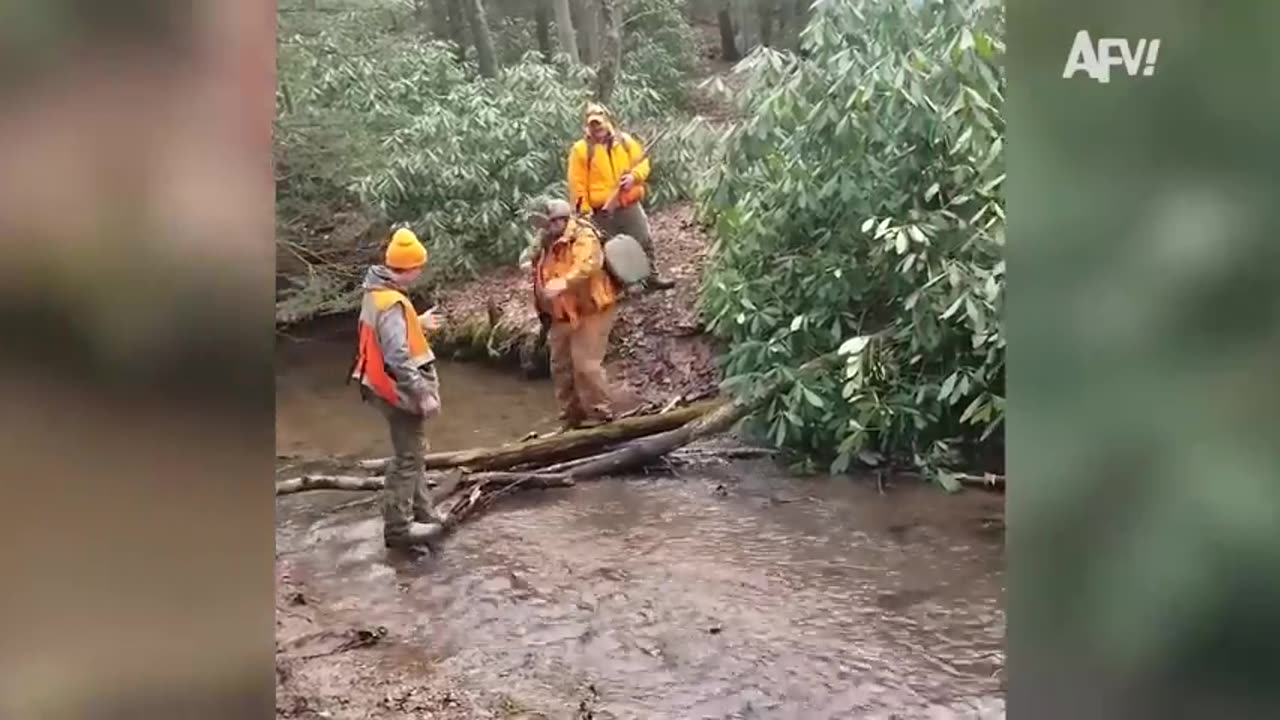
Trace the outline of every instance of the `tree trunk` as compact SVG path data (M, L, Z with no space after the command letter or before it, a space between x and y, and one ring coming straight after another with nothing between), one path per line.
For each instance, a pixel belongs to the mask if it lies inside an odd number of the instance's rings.
M756 44L753 35L755 24L752 11L752 3L748 0L738 0L730 3L732 10L731 15L733 26L736 32L736 45L740 56L747 56Z
M721 56L723 60L730 62L738 62L741 58L736 42L730 3L724 2L717 14L721 47Z
M552 0L561 52L568 56L573 63L580 63L581 59L578 48L576 32L572 20L572 8L569 0Z
M782 0L785 8L790 11L787 20L788 29L787 36L787 42L790 48L798 50L800 43L800 36L807 24L812 0Z
M777 32L779 39L779 45L783 47L793 47L792 37L794 32L794 26L796 21L795 6L792 0L779 0L778 15L778 25Z
M448 40L450 34L448 20L449 16L447 0L430 0L429 5L429 12L430 34L435 38L441 40ZM419 2L425 2L425 0L419 0Z
M571 0L571 7L573 15L573 24L577 29L578 41L582 62L587 65L594 66L598 61L598 45L597 24L595 20L594 4L589 0Z
M774 18L776 9L774 6L774 0L757 0L758 4L760 40L761 44L766 47L772 47L774 35Z
M486 16L483 0L464 0L467 5L469 24L477 53L477 58L480 74L487 78L496 78L498 74L498 68L494 46L491 34L487 25Z
M455 52L460 63L465 59L465 49L468 45L466 34L466 22L463 11L463 1L470 2L472 0L447 0L447 19L449 39L453 42L456 48Z
M550 24L548 3L555 0L535 0L535 12L534 17L536 37L539 50L546 62L550 62L552 58L552 50L549 31Z
M599 0L600 22L604 34L603 51L597 72L595 94L598 101L607 105L615 88L622 58L622 46L619 20L615 11L614 0Z

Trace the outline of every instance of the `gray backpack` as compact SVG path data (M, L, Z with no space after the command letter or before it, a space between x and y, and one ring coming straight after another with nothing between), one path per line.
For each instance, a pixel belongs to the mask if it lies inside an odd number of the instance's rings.
M625 234L617 234L605 241L603 247L605 268L620 285L632 286L642 282L649 277L651 270L647 256L641 244L634 238Z

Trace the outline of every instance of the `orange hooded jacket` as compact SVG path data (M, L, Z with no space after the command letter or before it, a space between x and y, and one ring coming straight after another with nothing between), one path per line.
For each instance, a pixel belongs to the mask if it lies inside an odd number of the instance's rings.
M642 200L645 195L645 185L650 173L650 163L647 157L641 160L645 150L633 136L618 131L605 108L595 103L589 105L584 116L584 137L575 142L570 150L567 162L567 179L571 203L583 214L600 209L619 186L622 176L629 168L636 182L630 190L619 194L618 206L626 207ZM588 127L593 120L604 123L610 135L609 141L600 145L590 140ZM637 160L641 161L631 167Z

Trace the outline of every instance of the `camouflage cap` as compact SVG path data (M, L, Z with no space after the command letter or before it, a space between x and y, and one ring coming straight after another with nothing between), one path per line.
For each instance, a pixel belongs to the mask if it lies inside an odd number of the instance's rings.
M545 215L548 219L567 218L572 215L572 207L567 201L560 199L552 199L547 202L545 208Z

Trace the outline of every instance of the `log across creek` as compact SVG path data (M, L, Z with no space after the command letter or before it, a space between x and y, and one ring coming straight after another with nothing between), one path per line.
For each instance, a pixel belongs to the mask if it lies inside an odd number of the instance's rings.
M791 381L778 380L747 397L710 399L625 418L596 427L563 432L491 448L481 448L427 454L424 459L442 521L436 528L442 537L463 522L482 513L501 498L522 490L571 487L580 482L616 476L639 470L690 444L728 431L773 396L790 387ZM309 474L276 482L276 496L319 490L374 491L384 488L383 476L389 457L351 462L348 469L365 474ZM827 366L839 356L834 353L807 362L793 376L803 376ZM988 476L981 478L959 476L967 484L1003 485L1003 479ZM766 454L770 451L749 448L723 452L740 456Z

